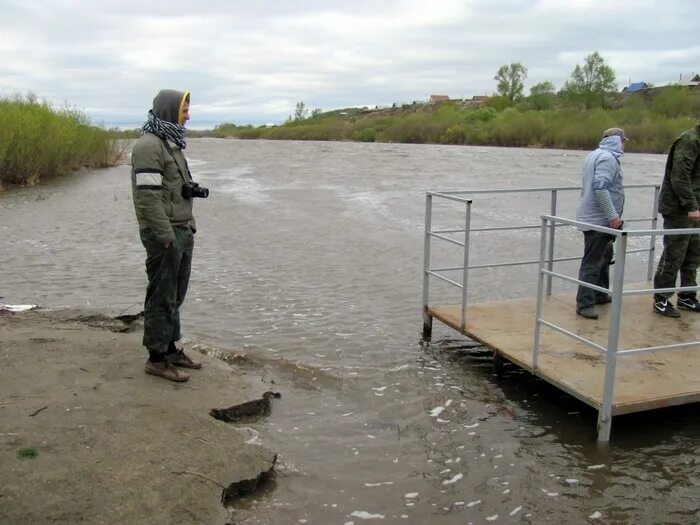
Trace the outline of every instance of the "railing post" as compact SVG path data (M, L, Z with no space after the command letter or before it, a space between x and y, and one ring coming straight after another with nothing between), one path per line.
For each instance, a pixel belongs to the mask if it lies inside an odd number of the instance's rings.
M461 316L461 326L463 330L466 330L466 315L467 305L468 283L469 248L470 240L470 232L471 210L472 200L466 201L465 220L464 249L463 268L462 291Z
M537 370L539 354L541 325L540 321L542 317L544 288L544 266L547 237L547 219L542 218L540 252L540 258L538 268L538 277L536 310L532 361L533 373Z
M551 273L553 271L554 259L554 242L556 225L554 220L552 221L549 228L549 248L547 268ZM552 190L551 193L550 210L550 214L552 217L556 216L557 210L557 190ZM551 296L552 290L552 275L547 275L547 290L546 292L547 296Z
M627 242L627 234L623 231L616 237L615 248L616 259L614 269L612 288L612 299L609 326L602 403L598 415L598 442L609 442L612 420L612 407L614 390L615 374L620 331L620 322L622 306L622 295L624 284L625 261Z
M647 274L647 281L651 280L653 276L656 241L656 235L650 235L650 244ZM660 192L660 187L655 185L651 225L651 229L657 230L658 214L658 204Z
M432 330L432 324L433 318L427 312L429 304L429 294L430 276L428 272L430 268L431 252L431 234L432 228L431 224L432 220L432 194L426 193L425 211L424 244L423 279L423 292L422 296L423 316L423 336L430 337Z

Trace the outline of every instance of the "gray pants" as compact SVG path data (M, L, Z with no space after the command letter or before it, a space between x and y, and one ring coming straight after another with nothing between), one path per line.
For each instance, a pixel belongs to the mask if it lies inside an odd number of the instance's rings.
M579 280L605 288L609 288L609 268L613 258L613 244L615 237L605 233L591 230L584 232L584 252L579 271ZM607 294L579 285L576 299L577 311L594 305L599 301L607 296Z
M175 241L166 249L148 228L140 230L140 236L147 253L146 268L148 283L144 307L144 329L143 344L151 354L164 354L170 343L181 339L179 310L185 298L189 283L194 240L193 233L189 227L174 227Z
M654 288L670 288L676 286L677 277L680 271L680 286L697 286L697 270L700 265L700 235L695 234L691 235L682 235L664 236L663 243L664 248L654 278ZM695 228L697 224L686 216L673 216L663 215L663 229ZM673 294L672 292L656 293L654 299L661 300L670 298ZM682 298L696 298L696 291L681 292L677 295Z

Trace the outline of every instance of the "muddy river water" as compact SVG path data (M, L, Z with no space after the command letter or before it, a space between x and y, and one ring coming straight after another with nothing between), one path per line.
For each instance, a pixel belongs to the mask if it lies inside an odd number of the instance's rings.
M246 352L265 385L282 393L268 418L250 425L249 432L280 455L277 476L265 489L236 505L236 523L392 524L571 523L697 523L700 519L700 412L697 405L615 418L610 446L595 445L595 411L528 374L512 370L499 380L492 373L489 353L436 322L431 341L421 339L421 282L425 190L577 185L584 152L444 146L192 139L187 152L195 178L212 191L209 199L196 201L198 229L191 287L182 316L186 337L222 350ZM130 194L129 166L80 173L30 189L13 190L0 196L0 302L136 312L140 310L146 278ZM548 207L549 197L485 197L475 204L475 222L483 226L531 222ZM534 294L534 269L505 269L476 272L470 278L470 295L474 302ZM505 254L536 257L538 232L474 237L473 261L486 263ZM659 155L627 154L622 160L627 184L659 182L665 159ZM650 211L650 197L628 191L628 210L638 215ZM561 234L563 252L580 250L580 235L573 231ZM571 216L575 194L561 200L561 214ZM630 279L644 274L643 261L630 261ZM459 216L448 209L439 220L448 223ZM454 292L435 287L436 297Z

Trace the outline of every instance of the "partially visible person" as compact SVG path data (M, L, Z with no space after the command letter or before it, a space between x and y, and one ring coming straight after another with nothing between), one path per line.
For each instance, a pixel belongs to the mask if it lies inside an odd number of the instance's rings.
M132 151L132 195L142 243L146 250L146 269L148 280L144 308L144 329L143 344L148 351L149 357L145 365L145 373L180 382L188 380L190 376L179 368L199 369L202 365L191 360L177 344L181 337L179 312L188 288L196 227L191 196L187 197L183 190L192 179L183 151L186 147L185 124L189 118L190 93L185 91L161 90L153 100L153 106Z
M581 196L577 209L577 221L617 229L622 227L622 216L625 198L620 160L624 152L625 144L628 140L623 130L619 128L611 128L604 131L602 139L597 148L586 157L583 168ZM579 280L605 288L609 288L609 267L613 258L613 235L581 227L584 237L584 252L579 271ZM579 285L576 300L576 313L587 319L598 319L595 305L610 302L610 295Z
M668 155L660 194L658 211L663 215L663 229L700 228L700 122L695 127L684 132L674 141ZM697 286L697 270L700 265L700 234L664 236L663 243L664 248L654 278L654 288L674 288L680 272L680 286L684 287ZM681 315L669 300L673 293L669 292L655 293L653 307L654 311L664 316L677 318ZM678 309L700 313L700 304L697 299L697 291L680 291L676 303Z

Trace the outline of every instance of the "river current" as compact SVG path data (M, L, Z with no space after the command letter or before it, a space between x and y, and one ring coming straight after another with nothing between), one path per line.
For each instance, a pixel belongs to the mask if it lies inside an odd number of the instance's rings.
M431 340L422 340L421 300L425 191L578 185L584 153L576 151L413 145L198 139L190 140L187 152L194 178L211 189L210 198L196 201L197 232L191 287L182 313L186 338L226 352L244 352L266 387L282 392L269 417L248 427L252 437L279 454L277 476L265 489L235 505L236 523L398 524L565 523L697 523L700 519L700 413L698 404L615 418L610 446L595 445L596 411L543 382L513 368L500 379L492 374L490 354L436 321ZM1 302L137 313L141 308L145 285L144 256L132 208L129 166L84 172L0 195ZM475 198L475 226L537 223L539 214L548 212L549 196L506 196ZM535 269L488 269L470 274L470 300L481 301L535 294ZM538 256L539 231L475 234L471 251L474 264ZM665 156L628 153L622 160L626 184L660 182ZM649 195L629 190L626 215L648 215L652 207ZM436 209L437 226L460 228L460 209ZM560 248L570 256L580 251L580 233L562 230ZM576 193L561 198L559 215L573 217ZM630 280L646 274L642 258L630 258ZM457 299L459 294L437 284L433 296ZM435 259L460 263L448 251L435 253ZM557 268L573 273L575 262Z

